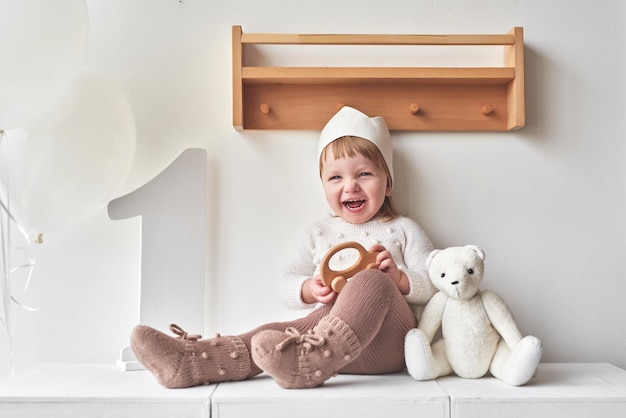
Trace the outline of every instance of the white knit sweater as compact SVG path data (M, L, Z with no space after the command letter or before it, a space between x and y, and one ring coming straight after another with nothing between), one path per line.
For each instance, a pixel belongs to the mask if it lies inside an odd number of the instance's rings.
M306 279L319 275L321 260L331 247L342 242L357 241L368 250L375 244L382 244L391 254L398 268L406 274L410 283L410 290L406 298L407 302L412 305L425 305L437 290L430 281L425 260L433 248L429 238L417 223L406 217L400 217L388 222L373 220L363 224L351 224L338 217L326 217L312 224L305 239L297 246L295 256L280 279L278 290L280 298L287 307L294 309L312 308L316 305L304 304L301 298L301 288ZM358 256L355 250L345 250L333 256L331 268L335 270L342 270L354 264Z

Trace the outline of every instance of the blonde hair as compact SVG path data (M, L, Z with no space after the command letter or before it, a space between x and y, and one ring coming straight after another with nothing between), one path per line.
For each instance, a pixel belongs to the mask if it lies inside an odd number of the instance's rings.
M383 169L387 177L387 188L392 189L393 185L393 181L388 167L382 154L376 145L370 141L356 136L343 136L328 144L321 152L319 162L319 166L320 178L322 172L324 161L326 160L328 150L330 149L335 159L339 159L349 157L354 157L358 154L370 160L380 168ZM386 222L394 219L401 214L396 210L390 195L385 197L384 202L374 218L382 220Z

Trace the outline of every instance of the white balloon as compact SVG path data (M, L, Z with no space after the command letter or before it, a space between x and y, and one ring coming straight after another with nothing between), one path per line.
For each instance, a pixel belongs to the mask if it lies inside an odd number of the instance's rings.
M82 68L63 97L51 110L28 126L8 132L0 148L0 170L6 191L8 187L14 214L24 225L39 233L51 233L76 224L104 207L117 191L128 174L134 158L136 141L135 122L131 107L122 92L114 83L91 69Z
M0 130L17 128L41 114L63 94L80 68L87 44L88 32L88 14L85 0L0 0Z

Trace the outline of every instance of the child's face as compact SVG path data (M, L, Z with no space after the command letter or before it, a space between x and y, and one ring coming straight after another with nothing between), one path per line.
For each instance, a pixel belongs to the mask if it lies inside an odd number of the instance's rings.
M335 159L332 150L328 149L321 173L322 183L327 201L334 212L348 222L356 224L364 223L370 220L376 215L383 204L386 196L391 196L391 190L387 185L387 176L384 170L367 158L359 154L354 157Z

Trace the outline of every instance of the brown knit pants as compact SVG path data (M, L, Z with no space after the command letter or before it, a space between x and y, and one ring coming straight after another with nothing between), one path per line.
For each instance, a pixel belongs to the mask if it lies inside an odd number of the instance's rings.
M293 321L269 323L239 336L245 344L250 354L252 352L251 345L252 336L263 330L285 331L286 327L292 327L303 333L317 325L320 319L328 315L336 316L345 322L357 336L362 348L360 356L340 370L340 373L353 374L382 374L402 371L405 367L404 354L404 340L408 331L417 326L417 321L412 311L396 286L387 275L380 271L371 269L359 273L350 279L339 295L334 305L326 305L312 312L305 317ZM251 372L247 377L252 377L262 372L250 358Z

